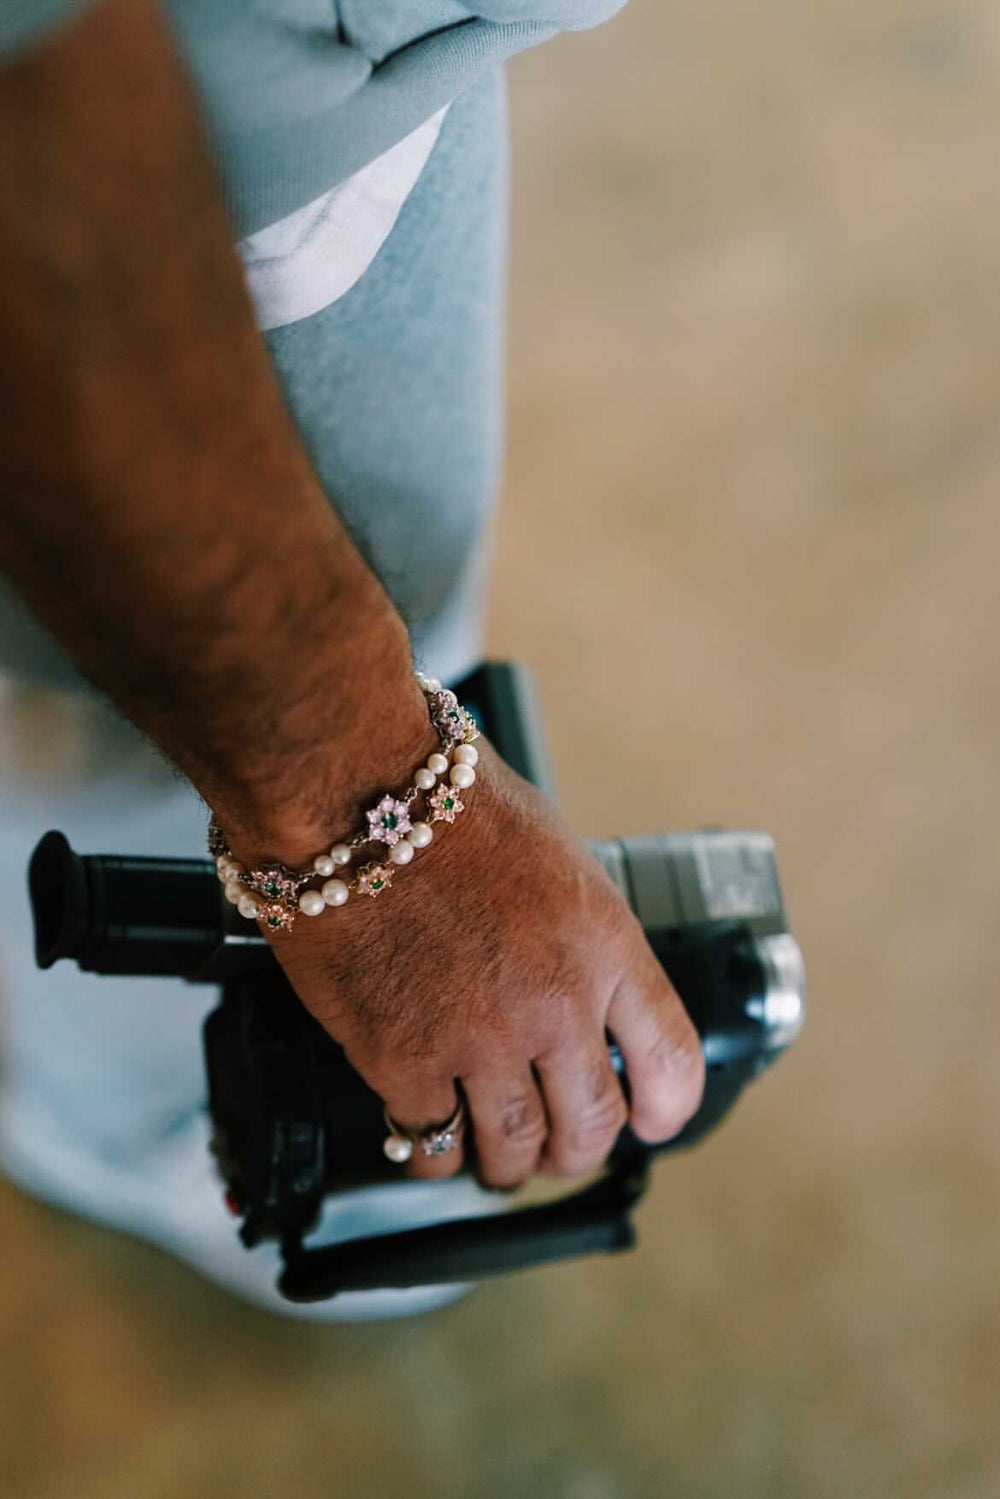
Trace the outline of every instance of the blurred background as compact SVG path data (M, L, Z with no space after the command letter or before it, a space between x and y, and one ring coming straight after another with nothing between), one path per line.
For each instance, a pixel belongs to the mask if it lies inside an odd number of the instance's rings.
M998 872L1000 356L1000 20L983 0L635 1L612 25L520 58L510 70L515 169L508 474L491 601L491 652L535 667L564 808L581 836L647 833L718 823L772 831L792 920L809 962L811 1012L803 1038L700 1151L659 1165L635 1253L506 1278L423 1320L332 1329L294 1325L245 1307L157 1250L54 1212L2 1181L0 1491L5 1499L165 1499L237 1494L259 1499L732 1499L995 1499L1000 1489L1000 1105L995 960Z

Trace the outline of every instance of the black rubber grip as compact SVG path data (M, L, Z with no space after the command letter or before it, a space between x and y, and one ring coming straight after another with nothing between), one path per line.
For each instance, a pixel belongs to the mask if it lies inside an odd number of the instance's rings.
M632 1248L635 1236L629 1213L646 1188L647 1170L644 1162L633 1171L607 1176L576 1194L553 1203L497 1215L453 1221L391 1235L359 1239L314 1249L285 1245L288 1262L278 1282L278 1290L288 1300L299 1303L319 1301L344 1292L478 1281L485 1277L596 1253L608 1253Z

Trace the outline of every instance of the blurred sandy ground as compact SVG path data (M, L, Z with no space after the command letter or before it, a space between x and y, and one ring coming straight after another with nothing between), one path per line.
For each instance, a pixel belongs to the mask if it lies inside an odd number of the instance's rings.
M1000 421L1000 21L987 1L819 0L802 10L784 0L637 0L613 26L521 59L512 72L516 171L509 476L493 598L493 649L535 664L567 811L582 835L645 832L719 822L774 831L790 906L810 964L812 1012L805 1037L705 1149L660 1168L635 1255L509 1279L426 1321L330 1332L287 1325L240 1307L156 1251L57 1215L4 1186L0 1492L8 1499L287 1499L989 1499L1000 1493L1000 1102L994 942L998 905Z

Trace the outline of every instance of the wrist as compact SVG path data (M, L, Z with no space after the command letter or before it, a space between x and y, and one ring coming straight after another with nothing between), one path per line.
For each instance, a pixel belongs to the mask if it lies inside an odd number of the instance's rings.
M210 802L216 817L225 829L233 855L248 867L268 859L292 866L301 866L334 842L347 841L359 831L361 812L389 790L406 787L415 772L439 746L438 735L430 719L426 699L414 677L409 651L388 654L384 641L380 649L371 650L363 673L361 657L353 657L351 672L338 680L338 691L325 696L337 706L334 715L317 709L315 730L289 754L270 755L267 774L262 776L265 760L257 760L253 775Z
M465 810L464 793L475 784L479 755L472 741L481 737L474 719L439 682L415 673L413 680L423 697L436 745L425 761L387 790L384 782L347 833L332 835L325 808L303 836L300 825L283 822L279 830L281 857L258 829L238 829L235 839L215 814L208 829L208 846L227 896L245 918L257 920L274 935L290 928L300 913L316 918L329 906L343 906L353 892L376 899L393 885L394 869L410 865L416 852L434 841L433 823L453 823ZM365 847L378 848L376 858L367 857L349 880L341 876ZM328 846L307 854L304 847L321 839Z

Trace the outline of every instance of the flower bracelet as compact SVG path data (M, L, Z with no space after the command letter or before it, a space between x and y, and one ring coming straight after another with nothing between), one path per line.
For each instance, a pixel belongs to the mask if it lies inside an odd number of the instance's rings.
M290 929L299 913L316 917L329 906L345 905L352 890L374 898L391 886L395 870L411 862L416 851L429 846L434 836L432 823L453 821L466 808L459 794L475 784L478 753L471 742L480 736L473 718L438 680L416 673L416 679L426 697L431 721L438 734L440 747L414 775L410 786L398 797L388 792L366 814L367 827L348 841L335 843L329 850L316 856L309 867L298 871L272 860L247 871L233 856L221 827L213 815L209 825L208 845L227 899L248 919L256 919L269 930ZM351 863L355 850L369 843L380 843L388 850L388 862L368 862L351 882L331 876ZM426 800L425 820L411 821L411 805L423 794ZM319 888L309 888L311 881L323 880ZM437 783L448 772L448 780Z

